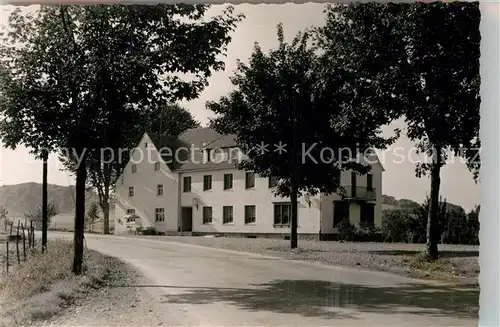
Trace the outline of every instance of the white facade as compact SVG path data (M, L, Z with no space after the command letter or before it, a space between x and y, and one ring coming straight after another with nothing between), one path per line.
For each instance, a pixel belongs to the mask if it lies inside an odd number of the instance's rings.
M245 183L245 171L233 170L225 170L198 172L181 173L181 180L186 176L191 176L191 192L181 192L181 206L186 207L193 206L193 197L198 199L198 209L194 205L193 212L193 231L197 232L218 233L282 233L289 234L289 228L282 225L274 225L274 204L289 203L288 199L274 196L268 182L268 178L260 178L255 175L255 187L247 189ZM319 201L312 199L310 208L302 196L298 204L298 233L319 233L320 212L318 207ZM223 223L223 206L233 206L233 222ZM245 206L255 206L255 222L245 223ZM203 223L203 207L212 207L212 223ZM224 174L233 174L233 188L224 191ZM212 176L212 190L203 191L203 182L204 176Z
M288 224L275 224L277 218L289 219L289 199L276 197L269 185L269 179L255 176L253 187L247 187L246 172L225 166L207 168L171 169L159 154L150 137L145 133L138 148L143 150L134 152L117 184L116 191L117 204L115 210L115 233L127 233L126 226L122 220L125 215L135 213L138 217L136 223L144 227L150 226L161 232L173 232L186 231L203 234L207 233L222 234L227 233L257 235L255 234L279 234L288 235L290 231ZM334 227L335 202L343 199L337 194L318 194L307 199L303 196L299 198L298 209L298 234L333 234L337 231ZM348 201L349 220L354 224L359 224L361 217L361 204L372 203L375 226L381 226L382 192L382 166L377 163L372 166L372 191L368 192L370 199L358 201ZM358 175L355 180L356 188L366 194L368 177ZM349 190L353 180L349 171L344 171L341 176L341 185ZM132 186L133 194L128 192ZM224 209L227 215L224 220Z
M139 151L134 151L120 178L118 180L116 188L115 223L115 233L126 232L124 226L123 217L128 214L133 213L126 210L132 210L140 219L136 220L136 223L144 227L153 227L160 231L177 231L178 202L178 174L171 171L163 161L148 135L144 135L138 147ZM155 212L156 208L164 208L164 221L156 221L155 216ZM163 195L157 195L157 185L162 185L163 191ZM159 162L159 170L155 170L155 163ZM129 193L131 186L133 189L133 194L131 197ZM146 150L146 145L150 148Z

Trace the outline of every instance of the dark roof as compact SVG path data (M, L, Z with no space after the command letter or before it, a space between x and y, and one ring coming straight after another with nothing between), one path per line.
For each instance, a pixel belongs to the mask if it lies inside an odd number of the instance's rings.
M180 139L189 144L193 144L197 147L212 148L224 148L233 147L237 146L235 140L237 135L230 134L224 135L218 134L215 130L208 128L196 128L187 130L179 136Z
M148 133L156 148L161 152L163 160L165 161L171 170L183 171L198 170L227 169L236 168L236 162L222 161L224 162L205 162L203 159L203 149L217 149L237 147L236 141L236 135L232 134L222 135L210 128L205 128L200 128L188 129L177 138L172 136ZM173 155L178 148L188 149L179 152L178 161L175 161ZM376 153L373 153L377 160L383 171L385 170ZM194 155L194 160L188 160L191 153ZM161 150L167 148L171 150L161 151ZM189 150L193 147L193 151Z
M236 161L231 162L227 161L221 162L205 162L203 159L203 149L226 148L236 147L235 135L222 135L210 128L197 128L187 130L177 138L172 136L149 133L148 134L158 151L171 170L185 171L192 170L229 169L236 168ZM182 148L186 150L179 151L177 160L175 160L176 149ZM194 158L189 158L192 152Z

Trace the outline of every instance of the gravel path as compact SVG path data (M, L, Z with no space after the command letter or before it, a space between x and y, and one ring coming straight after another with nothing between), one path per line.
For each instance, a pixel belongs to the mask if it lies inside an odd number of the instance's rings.
M177 242L247 252L266 254L294 260L310 260L328 264L384 271L415 277L415 273L404 263L404 259L425 250L425 245L421 244L364 243L353 243L323 242L304 240L299 240L299 249L294 251L289 250L289 241L263 238L256 239L221 237L183 237L167 236L163 237L153 236L139 236L143 237L150 237L160 240ZM476 284L478 280L479 269L478 256L478 246L454 245L439 245L442 258L456 266L456 276L462 284Z
M138 285L144 284L142 276L137 272L125 264L121 264L121 268L108 284L99 289L88 293L74 300L72 304L60 313L49 320L29 325L34 327L65 326L87 326L91 327L102 326L153 326L168 325L162 315L162 312L156 308L156 304L143 288L139 288Z

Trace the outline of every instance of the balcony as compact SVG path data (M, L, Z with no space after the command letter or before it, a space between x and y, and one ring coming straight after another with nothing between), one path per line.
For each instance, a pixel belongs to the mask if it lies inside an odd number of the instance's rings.
M376 192L374 188L369 189L366 187L358 186L354 187L349 185L344 186L344 187L346 191L346 194L344 198L348 200L370 201L375 201L376 199Z

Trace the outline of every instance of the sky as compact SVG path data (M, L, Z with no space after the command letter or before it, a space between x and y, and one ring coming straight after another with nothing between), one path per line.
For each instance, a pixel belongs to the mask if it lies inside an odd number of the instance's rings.
M204 125L212 113L205 109L205 102L218 99L233 89L229 79L233 74L237 59L244 61L248 59L257 41L265 51L277 45L276 25L283 23L285 38L290 40L300 31L312 26L317 26L324 22L324 4L298 4L271 5L267 4L251 5L235 5L235 13L243 13L246 17L232 34L232 41L228 47L225 71L215 73L210 80L210 84L197 100L181 103ZM388 149L378 155L384 167L382 193L399 198L406 198L422 203L429 192L430 182L428 177L415 178L415 162L423 158L413 154L414 145L403 133L402 137ZM467 210L479 203L479 185L474 183L472 175L459 158L443 167L441 174L441 195L450 202L461 205ZM5 185L29 182L42 182L42 164L29 154L29 150L23 147L13 150L1 148L0 157L1 162L0 183ZM49 159L48 180L51 184L65 185L74 184L74 179L69 173L62 170L62 166L54 155ZM385 135L391 135L394 128L404 128L405 124L401 120L383 128ZM5 24L6 19L5 11L0 11L0 24ZM213 6L211 13L217 13L222 10L222 6Z

